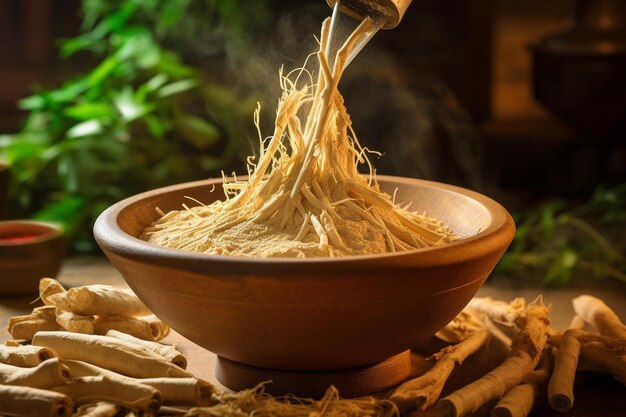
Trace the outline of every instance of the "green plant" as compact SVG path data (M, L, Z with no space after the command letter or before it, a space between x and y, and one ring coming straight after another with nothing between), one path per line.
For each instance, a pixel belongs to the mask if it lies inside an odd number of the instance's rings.
M187 15L186 11L197 2L227 16L236 15L237 3L228 1L158 0L84 0L82 33L77 37L61 42L60 54L68 59L78 54L96 61L95 67L53 90L39 92L21 101L20 107L29 112L22 131L14 135L0 136L0 159L9 164L12 173L11 208L13 217L29 217L63 223L70 239L78 250L90 251L95 247L91 233L93 221L109 205L129 195L168 184L215 175L234 158L237 137L242 135L243 119L250 125L254 99L250 97L239 97L212 77L186 65L177 53L163 46L167 37Z
M548 202L531 211L516 215L517 230L513 243L498 265L496 271L502 273L518 273L530 270L538 270L543 272L542 284L548 286L559 286L568 283L576 271L589 274L596 278L610 277L626 282L626 261L624 257L624 248L626 244L623 231L626 224L626 183L612 188L598 187L586 203L570 210L564 201L558 200Z

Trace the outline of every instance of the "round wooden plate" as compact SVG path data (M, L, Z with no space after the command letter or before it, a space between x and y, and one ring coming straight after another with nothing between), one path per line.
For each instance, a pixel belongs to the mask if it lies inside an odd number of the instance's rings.
M238 391L254 387L258 384L265 381L273 381L265 386L266 392L276 396L291 394L301 397L316 398L321 398L330 385L334 385L344 398L363 396L386 390L395 386L409 377L411 373L411 354L408 350L375 365L331 371L309 371L303 372L274 370L245 365L221 357L217 357L216 372L215 376L220 383L233 390Z

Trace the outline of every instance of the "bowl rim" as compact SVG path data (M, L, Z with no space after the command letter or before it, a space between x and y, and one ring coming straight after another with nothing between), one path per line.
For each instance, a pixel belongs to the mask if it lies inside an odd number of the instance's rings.
M368 261L372 262L407 257L414 257L414 264L425 266L435 266L450 263L451 257L456 262L462 262L492 253L495 247L502 247L503 251L511 242L515 232L515 223L507 210L494 200L478 192L454 185L433 181L397 176L377 175L378 182L390 182L423 186L441 189L468 197L485 207L491 216L491 224L474 235L442 245L405 251L375 254L334 257L301 258L279 257L266 258L229 255L218 255L168 248L144 241L121 230L117 220L121 212L129 205L148 198L174 191L202 186L220 185L223 178L215 178L176 184L148 191L129 197L114 204L105 210L97 219L94 225L94 236L100 246L113 252L142 258L153 257L150 253L157 254L162 260L176 263L209 262L224 264L279 266L285 266L291 264L304 265L333 265ZM450 256L451 252L457 252L454 256Z
M62 237L64 232L62 226L56 223L44 221L21 219L14 219L10 220L0 220L0 232L3 228L3 226L10 225L37 226L42 227L47 229L47 231L32 238L25 241L5 243L0 239L0 247L26 246L33 245L54 240Z

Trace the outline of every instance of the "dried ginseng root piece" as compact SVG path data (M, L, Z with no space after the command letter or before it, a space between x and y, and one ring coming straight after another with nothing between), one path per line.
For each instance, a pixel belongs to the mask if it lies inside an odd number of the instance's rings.
M58 358L53 358L41 363L35 367L25 368L4 364L0 364L0 384L9 385L18 385L39 388L47 388L68 383L71 379L71 374L69 369L60 362Z
M171 362L185 370L187 366L187 359L175 346L140 339L131 335L115 330L111 330L106 333L106 336L112 337L129 342L141 347L141 349L160 355L166 360Z
M73 403L70 397L60 393L36 388L20 386L12 386L0 385L0 415L11 416L40 417L71 417L73 409Z
M51 331L62 330L61 326L56 322L55 306L44 306L34 308L31 314L11 317L8 322L8 331L14 339L18 339L31 340L37 331Z
M39 332L33 337L32 345L42 346L50 349L63 359L72 359L87 362L124 375L137 378L168 377L192 377L191 374L172 363L165 360L155 353L145 351L140 347L129 342L111 337L95 335L88 335L66 332Z
M122 379L116 379L105 376L87 376L83 377L74 378L70 383L53 388L54 391L65 394L73 399L77 403L99 401L104 401L111 402L136 410L152 413L156 412L160 407L162 403L161 393L156 388L134 381L129 381Z
M553 373L548 386L548 397L551 407L555 410L561 412L568 412L574 405L574 383L577 370L582 369L614 375L621 383L626 385L626 328L615 312L600 299L587 295L576 297L572 302L577 315L584 323L579 320L573 320L569 330L562 333L554 332L549 336L552 343L558 346ZM585 332L586 323L597 329L600 333Z
M586 322L597 328L600 334L622 340L626 340L626 326L620 320L616 313L611 309L600 299L587 295L583 295L574 299L572 302L574 309L579 316Z
M73 332L87 334L94 334L95 328L94 324L95 318L94 316L87 316L74 313L63 309L57 305L56 310L56 321L62 328L68 331Z
M129 334L144 340L157 340L158 333L154 334L149 323L137 318L125 316L98 316L95 321L95 326L94 330L95 334L106 335L108 331L114 329L124 333Z
M565 332L560 341L558 348L558 352L555 359L555 366L548 388L548 396L551 407L557 411L562 412L570 410L573 404L574 399L573 392L573 385L578 365L581 344L576 334L581 331L571 329Z
M115 330L133 335L138 338L152 341L161 340L169 334L170 328L150 312L144 304L128 289L122 289L106 285L89 285L66 290L57 280L50 278L41 278L39 285L39 295L45 306L35 309L31 315L27 316L14 318L17 327L14 331L16 335L27 336L29 340L35 332L41 330L65 330L76 333L105 335L109 330ZM28 322L22 324L16 320L28 318ZM56 321L56 325L51 321L52 315Z
M85 404L79 407L73 417L116 417L120 411L121 407L117 405L109 403L103 402L100 402L91 404Z
M494 300L490 297L474 297L466 307L473 310L477 313L484 315L488 317L495 322L507 326L514 326L516 321L523 312L526 306L526 301L522 298L517 298L509 302Z
M53 352L46 348L28 345L20 345L14 346L0 345L0 363L22 367L31 367L36 366L42 362L55 356Z
M514 341L512 348L504 362L486 375L440 400L436 408L446 417L461 417L473 412L486 403L501 397L524 381L536 367L542 355L548 338L548 329L550 322L548 318L549 308L544 306L542 300L538 300L528 305L523 315L517 318L518 327L521 329Z
M593 342L583 343L581 350L581 359L579 369L608 374L614 376L617 381L626 386L626 344L622 343L615 345L610 345L605 343Z
M540 388L549 375L550 369L550 365L551 347L547 347L544 351L544 354L537 369L530 374L521 384L512 389L496 404L491 413L491 417L524 417L528 416L534 405Z
M87 376L105 376L112 380L120 381L132 384L143 384L151 386L159 390L164 404L175 405L192 405L199 406L208 405L214 403L213 397L215 390L211 384L193 377L179 378L166 377L137 379L118 374L109 370L88 363L71 360L67 360L63 362L71 369L73 375L80 377Z
M455 344L446 347L430 358L437 361L432 368L422 375L404 383L394 390L389 399L402 410L409 410L415 408L424 410L433 405L437 401L446 382L456 366L462 364L464 360L480 349L488 339L488 332L483 323L469 310L463 310L450 324L440 331L441 337Z
M60 282L55 279L51 278L41 278L39 282L39 296L42 302L47 306L51 306L55 305L55 301L51 300L51 297L57 294L64 294L67 292Z
M206 406L215 403L213 398L214 390L213 386L206 382L195 378L149 378L147 379L142 379L141 382L157 389L162 393L164 404L171 405L181 405Z
M88 316L92 315L107 316L132 316L130 317L151 315L151 312L130 289L123 289L105 285L94 284L70 289L64 294L66 310L73 313Z
M170 328L154 315L141 317L117 316L97 316L94 322L94 334L105 335L111 330L130 335L146 341L155 341L160 340L166 336Z

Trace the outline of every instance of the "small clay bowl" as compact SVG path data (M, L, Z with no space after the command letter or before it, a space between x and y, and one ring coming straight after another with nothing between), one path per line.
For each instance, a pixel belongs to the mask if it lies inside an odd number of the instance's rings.
M403 352L429 337L452 320L467 304L488 276L513 238L515 227L512 218L501 205L479 193L446 184L406 178L378 176L381 188L392 194L396 188L396 202L412 202L412 209L440 219L463 238L439 247L377 255L303 259L218 256L164 248L138 239L143 229L158 218L156 206L165 211L180 209L187 195L207 204L224 197L220 180L193 182L154 190L124 200L107 209L97 220L94 230L96 240L130 286L152 311L182 335L222 357L240 364L282 370L307 371L335 370L376 364Z
M39 280L43 277L55 277L58 273L65 254L62 229L57 225L45 222L21 220L0 221L0 295L6 295L13 296L18 295L37 294Z

